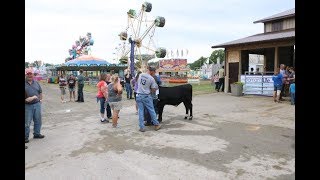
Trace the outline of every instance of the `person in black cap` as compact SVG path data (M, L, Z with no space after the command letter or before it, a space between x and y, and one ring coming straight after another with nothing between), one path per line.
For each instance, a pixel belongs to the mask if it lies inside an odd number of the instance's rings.
M76 102L84 102L84 98L83 93L84 83L85 77L83 75L83 71L81 68L79 71L80 74L77 76L78 88L78 98Z
M151 92L151 95L153 99L153 105L156 115L158 115L158 107L157 109L158 97L157 92ZM150 67L149 70L150 70L150 74L154 79L158 86L162 85L161 84L161 82L160 78L155 75L156 71L156 69L152 67ZM145 122L146 120L145 126L149 126L154 124L152 123L150 114L146 111L146 108L145 111Z
M158 120L157 119L155 110L153 104L153 99L151 95L151 92L155 92L158 88L158 86L154 79L151 75L156 69L153 67L149 67L148 71L149 72L140 74L140 75L137 82L138 82L138 86L136 100L138 105L139 113L139 127L140 127L139 131L144 132L145 132L145 128L144 121L145 120L144 113L144 109L148 109L147 110L151 117L151 121L155 127L155 130L159 130L161 127Z

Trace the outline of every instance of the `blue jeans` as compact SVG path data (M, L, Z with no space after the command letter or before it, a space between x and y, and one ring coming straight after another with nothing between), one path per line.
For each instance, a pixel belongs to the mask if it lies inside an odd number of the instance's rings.
M107 103L107 107L106 108L107 112L107 116L108 118L112 117L111 107L110 107L109 103Z
M127 98L132 98L132 89L130 83L126 83L125 85L127 94Z
M78 97L77 101L85 102L84 101L83 92L84 84L78 84Z
M281 90L282 90L282 87L284 86L280 85L274 85L274 91Z
M104 103L105 103L105 99L106 98L102 97L103 98L97 97L97 103L99 100L100 104L100 113L103 114L104 114L105 110Z
M150 124L151 122L151 118L147 110L145 108L145 113L144 111L145 115L145 121ZM158 101L158 99L154 99L153 97L153 104L156 115L159 114L158 111L157 105Z
M295 103L295 93L290 93L291 97L291 105L294 105Z
M154 125L159 125L159 123L156 117L156 115L153 104L153 100L151 96L152 95L145 95L137 94L136 99L137 105L138 103L139 115L139 125L140 129L144 129L145 128L144 123L144 108L146 108L149 113L151 117L151 120Z
M104 98L97 97L97 102L101 103L100 104L100 113L103 114L104 114L106 108L107 112L107 116L108 118L112 117L111 109L109 105L109 103L107 103L107 107L105 107L105 98L103 97Z
M34 124L34 135L40 135L40 131L42 123L41 118L41 104L39 101L38 103L32 104L25 104L25 139L27 139L29 138L30 128L31 121L33 120Z
M156 114L159 114L158 111L157 105L158 101L158 99L153 99L153 103L154 109Z

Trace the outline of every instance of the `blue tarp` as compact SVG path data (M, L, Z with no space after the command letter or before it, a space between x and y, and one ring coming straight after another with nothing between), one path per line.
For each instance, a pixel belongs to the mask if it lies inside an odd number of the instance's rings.
M75 60L71 60L65 63L66 66L87 66L98 65L96 66L105 65L110 65L110 63L106 61L96 60L81 60L73 59Z

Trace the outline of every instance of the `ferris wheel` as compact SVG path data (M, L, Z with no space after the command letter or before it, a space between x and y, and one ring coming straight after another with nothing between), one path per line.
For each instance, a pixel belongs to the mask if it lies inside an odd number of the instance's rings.
M135 59L137 59L140 66L140 71L145 72L147 68L147 64L150 59L156 58L162 58L166 56L166 49L161 47L157 47L157 43L156 43L154 38L155 32L156 27L164 27L165 23L165 18L160 16L153 18L149 17L149 13L152 9L152 4L148 2L143 3L139 12L137 14L135 10L131 9L127 12L128 20L126 29L119 34L120 40L124 41L128 40L131 47L123 46L122 50L123 54L121 54L120 61L125 62L130 52L129 60L127 60L130 71L133 76L134 74Z

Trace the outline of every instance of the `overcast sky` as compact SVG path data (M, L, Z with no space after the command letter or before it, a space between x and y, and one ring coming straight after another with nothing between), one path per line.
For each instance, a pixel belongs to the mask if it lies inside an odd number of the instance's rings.
M65 58L69 56L68 51L80 36L85 36L87 32L91 32L95 43L92 47L92 55L113 62L115 49L121 42L118 35L122 31L127 27L127 16L126 12L130 9L134 9L139 12L141 4L146 1L136 0L26 0L25 33L25 61L41 60L47 63L52 63L57 64L64 63ZM198 59L202 56L208 57L213 50L211 46L263 32L263 23L253 24L254 21L282 12L295 7L295 0L151 0L147 2L152 3L152 11L148 14L148 18L152 19L156 16L163 16L166 20L164 28L156 28L153 39L157 47L164 47L169 50L184 49L188 49L188 63L192 62Z

